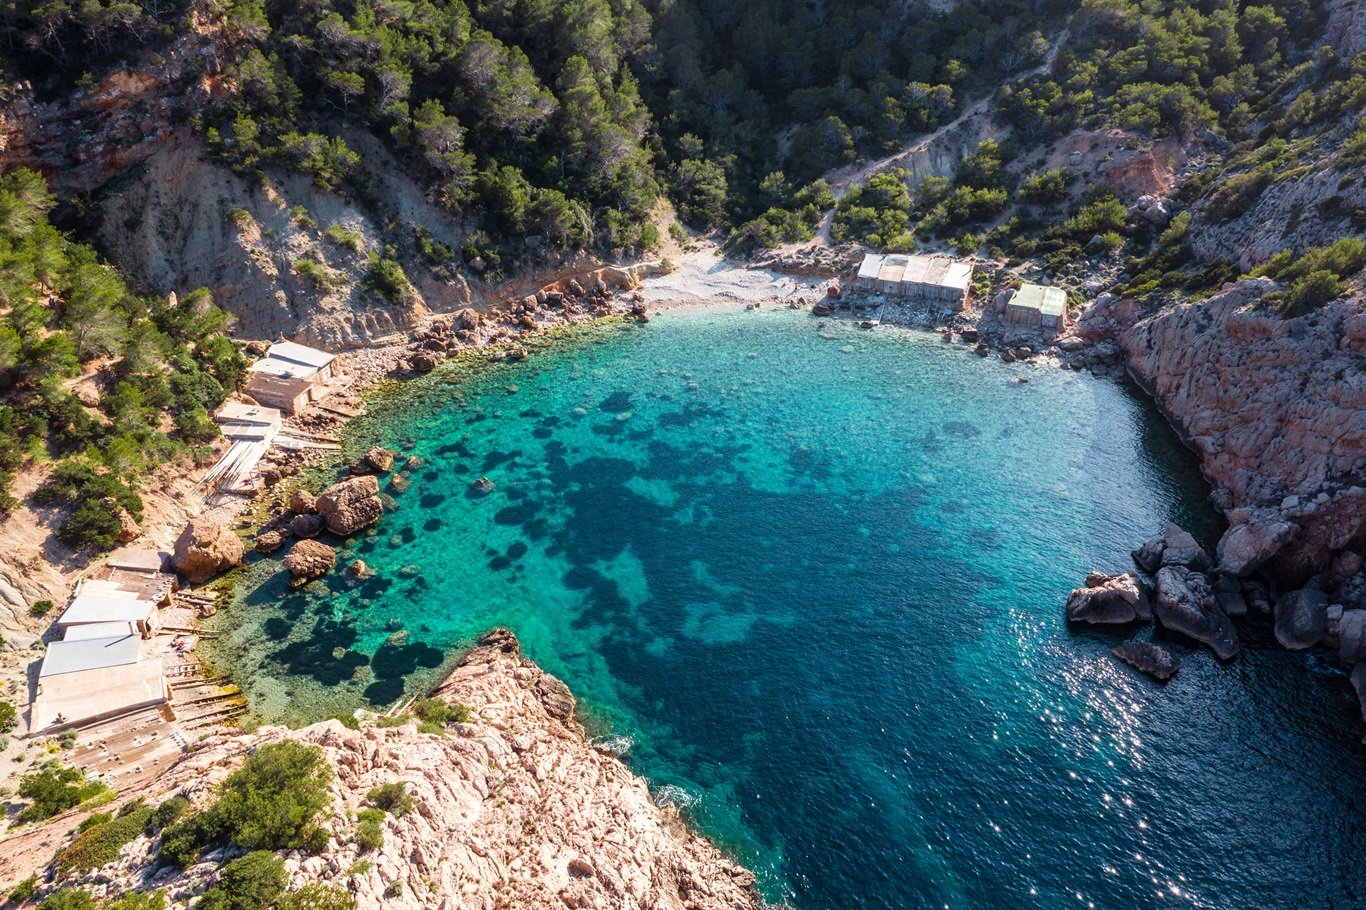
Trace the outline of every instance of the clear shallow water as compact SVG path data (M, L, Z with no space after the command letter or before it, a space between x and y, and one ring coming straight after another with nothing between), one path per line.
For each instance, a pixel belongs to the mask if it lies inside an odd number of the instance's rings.
M1210 538L1218 531L1193 461L1153 410L1118 384L1064 371L982 361L932 335L860 330L789 311L727 312L677 311L643 326L594 326L562 337L521 365L467 359L378 401L351 432L356 451L377 441L423 459L380 526L346 550L378 571L378 579L358 584L341 571L286 599L275 559L246 571L239 604L213 620L226 633L218 648L265 719L297 721L390 701L434 683L457 650L494 624L514 628L529 655L571 685L599 735L629 746L627 761L758 873L765 896L800 908L1037 907L1356 907L1366 902L1366 791L1354 702L1329 662L1268 647L1256 623L1245 624L1246 653L1230 665L1176 642L1186 666L1168 686L1156 686L1108 657L1116 636L1067 630L1060 604L1089 569L1124 569L1129 549L1173 519ZM489 496L472 495L468 483L485 475L497 485Z

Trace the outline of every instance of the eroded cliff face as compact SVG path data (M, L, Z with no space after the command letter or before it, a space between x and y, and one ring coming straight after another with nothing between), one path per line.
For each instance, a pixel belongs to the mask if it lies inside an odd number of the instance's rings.
M359 907L421 908L660 908L664 910L739 910L759 907L753 875L723 857L711 843L690 832L671 809L656 807L646 785L611 754L593 747L573 718L574 702L566 686L520 656L516 639L506 630L487 634L435 693L469 707L475 716L471 723L453 725L450 736L417 733L415 727L348 729L333 720L295 731L269 727L251 736L209 739L152 784L154 794L182 793L202 804L250 750L285 737L321 746L335 771L329 845L318 854L284 854L292 890L315 881L342 887L356 895ZM154 842L143 837L124 848L122 860L87 875L81 885L98 894L114 894L131 888L164 888L171 906L182 907L215 879L218 856L183 871L153 868ZM417 802L414 812L384 821L384 846L362 856L350 841L368 789L401 780Z
M437 271L426 266L413 248L413 229L424 228L434 242L458 250L461 233L457 218L429 203L384 147L359 135L347 138L378 166L375 179L395 221L405 226L396 254L416 292L407 300L388 302L361 286L369 270L367 255L386 245L387 234L366 209L339 194L317 189L307 177L278 172L266 187L255 187L206 156L201 142L188 130L179 130L146 158L139 169L101 193L100 238L121 269L150 289L163 293L209 287L217 303L238 318L232 332L241 338L274 339L281 333L294 340L331 350L376 343L409 331L432 313L486 305L491 298L482 284L469 280L453 261ZM331 279L323 286L296 270L302 258L317 263ZM351 239L343 244L325 233L334 225Z
M1241 281L1205 301L1173 307L1143 318L1121 302L1091 306L1077 327L1082 334L1119 340L1132 372L1201 457L1204 472L1215 489L1214 500L1231 522L1217 549L1221 570L1244 576L1261 567L1294 582L1327 568L1335 552L1360 539L1366 519L1366 490L1362 486L1366 463L1366 300L1357 294L1304 317L1286 319L1257 307L1261 296L1278 285L1265 279Z

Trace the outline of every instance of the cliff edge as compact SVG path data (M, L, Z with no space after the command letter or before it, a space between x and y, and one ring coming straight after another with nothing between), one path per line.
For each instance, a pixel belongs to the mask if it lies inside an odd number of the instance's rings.
M1228 286L1207 300L1175 306L1147 316L1134 311L1132 301L1101 302L1089 308L1076 329L1082 336L1118 340L1131 372L1201 457L1203 471L1214 488L1213 500L1231 522L1218 547L1220 569L1243 577L1261 568L1296 584L1329 567L1335 553L1358 540L1366 523L1366 359L1366 302L1358 293L1304 316L1288 319L1258 305L1263 295L1279 286L1269 279L1249 279Z
M254 734L206 740L144 792L123 797L182 794L202 806L247 754L267 743L288 739L319 746L336 773L331 785L332 806L323 827L332 835L321 852L283 852L291 891L317 881L352 892L359 907L420 908L639 908L729 910L759 907L753 875L725 858L709 841L689 831L672 809L656 806L645 783L612 755L592 746L573 717L574 701L565 685L520 656L518 642L511 632L500 630L487 634L437 690L437 697L469 707L471 722L452 725L449 734L419 733L415 726L348 728L334 719L297 731L266 727ZM119 861L85 875L78 884L98 897L136 889L164 888L169 906L183 907L213 883L225 855L212 853L184 871L155 864L155 841L142 835L124 848ZM384 818L382 847L362 854L353 840L356 816L371 788L401 780L416 802L412 812ZM41 853L11 842L11 856L32 855L38 873ZM68 830L76 815L50 821L42 830Z

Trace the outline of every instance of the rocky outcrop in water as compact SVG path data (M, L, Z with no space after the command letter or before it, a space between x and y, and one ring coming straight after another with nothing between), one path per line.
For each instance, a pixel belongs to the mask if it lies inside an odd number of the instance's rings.
M1237 655L1241 648L1236 630L1227 616L1220 610L1206 576L1182 567L1167 566L1159 570L1156 576L1156 595L1154 603L1154 614L1163 627L1183 634L1207 645L1222 659L1227 660Z
M1167 681L1180 669L1181 661L1166 648L1147 642L1127 642L1113 649L1112 653L1123 662L1160 681Z
M379 521L383 514L384 508L379 496L378 480L372 475L350 477L330 487L317 499L316 507L331 532L343 536L348 536Z
M335 564L336 554L333 548L314 540L300 540L293 544L283 561L284 568L288 571L291 577L290 582L291 587L298 587L313 579L320 577L330 571Z
M171 558L171 566L191 584L201 584L208 581L218 574L240 564L245 554L243 543L230 528L221 523L205 517L196 517L189 522L176 541Z
M1066 606L1067 618L1072 621L1099 624L1121 624L1141 620L1151 620L1152 614L1147 593L1141 580L1132 571L1112 577L1097 573L1087 579L1087 587L1074 590L1069 596Z
M317 853L283 852L292 891L315 881L349 890L360 908L516 908L520 910L564 910L568 908L656 908L660 910L758 910L753 874L726 859L711 843L689 831L674 809L655 804L644 781L632 774L614 754L593 747L574 718L574 702L566 686L523 658L511 632L487 635L437 690L438 697L470 708L470 722L452 725L448 735L418 732L414 726L350 730L334 719L298 731L267 727L252 735L210 737L154 782L146 797L152 802L176 792L202 804L249 750L286 738L320 746L335 771L331 810L323 824L331 839ZM155 843L141 836L124 850L122 859L86 876L83 884L100 896L115 895L133 886L165 889L169 906L179 910L202 891L217 865L206 861L184 870L151 869ZM383 819L383 846L363 855L355 843L356 817L372 787L402 781L416 802L413 811Z

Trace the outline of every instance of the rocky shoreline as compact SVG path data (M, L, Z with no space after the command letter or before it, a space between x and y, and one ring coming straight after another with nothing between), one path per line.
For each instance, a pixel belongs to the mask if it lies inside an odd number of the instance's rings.
M201 807L245 757L267 744L287 740L320 747L334 773L323 828L327 841L318 849L283 852L291 892L314 883L342 889L362 907L516 907L520 910L560 910L564 908L653 907L662 910L755 910L762 905L751 873L724 857L713 844L690 830L671 806L655 804L646 784L611 753L593 746L574 718L575 702L566 685L522 657L517 639L505 629L484 635L435 691L435 697L468 708L468 719L439 732L422 732L412 723L380 724L367 715L354 730L333 719L297 731L274 726L246 735L225 733L205 739L140 794L122 794L116 809L134 795L151 803L179 794ZM159 836L133 837L116 862L39 888L38 898L63 885L87 889L97 897L111 897L132 889L164 889L169 907L181 908L215 882L230 853L219 848L184 870L158 863ZM357 844L355 817L373 801L372 788L402 782L415 802L411 811L383 820L381 846L369 849ZM35 842L55 830L68 831L86 814L75 810L8 840L12 874L41 876L52 855Z

